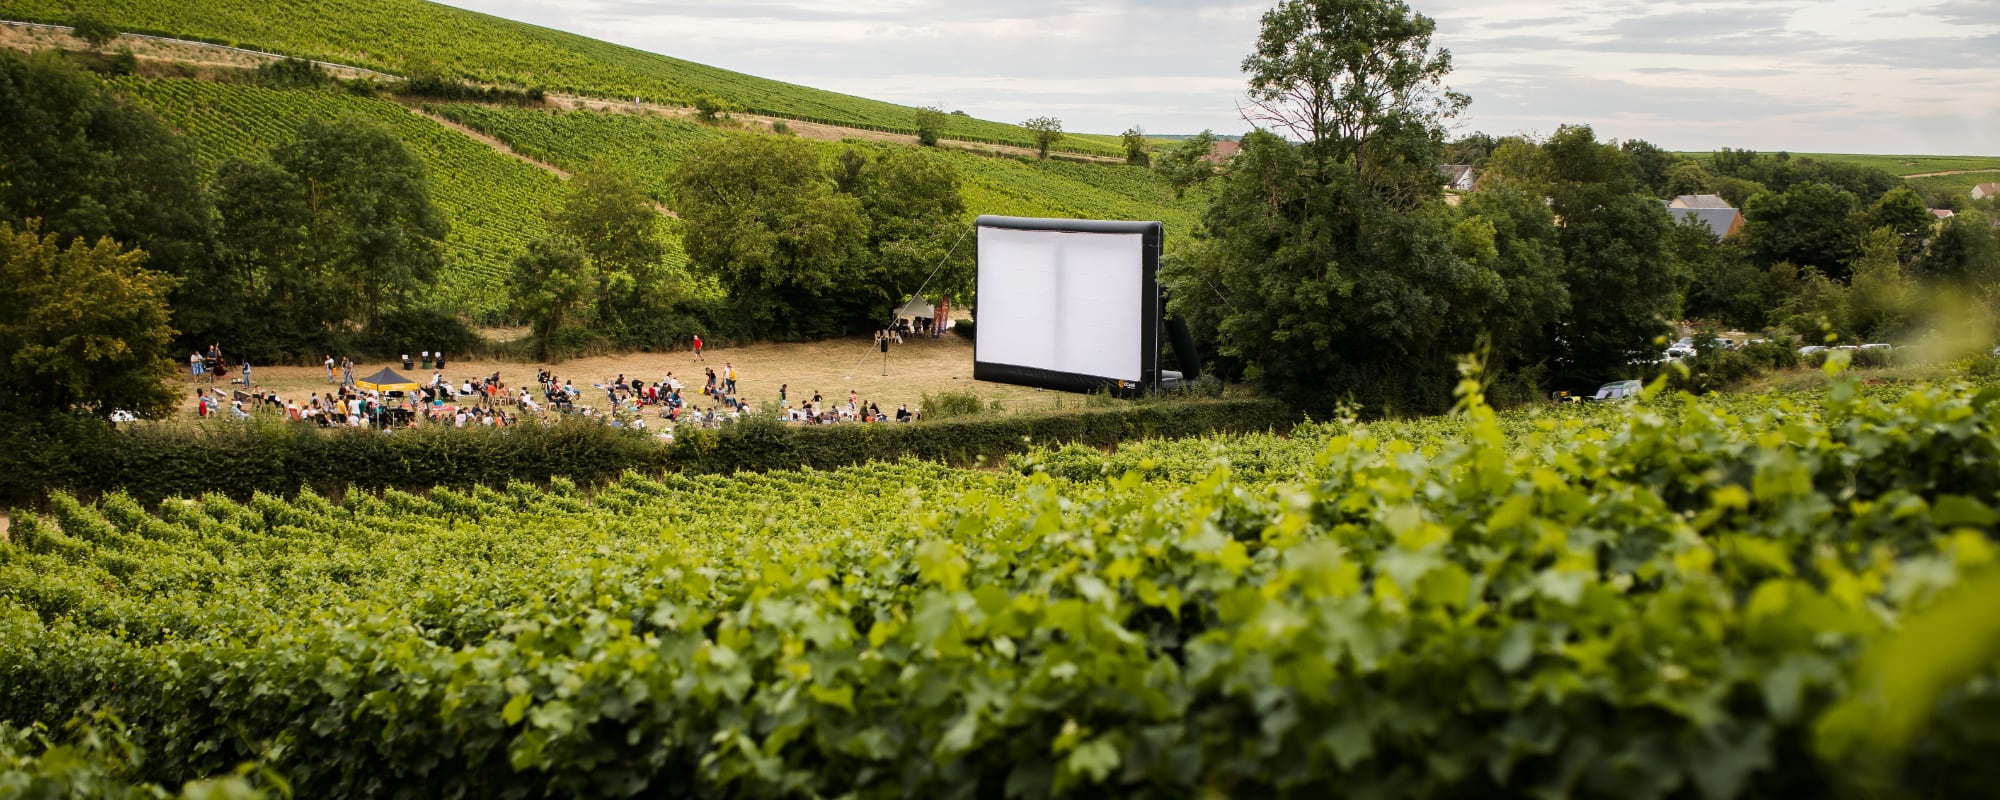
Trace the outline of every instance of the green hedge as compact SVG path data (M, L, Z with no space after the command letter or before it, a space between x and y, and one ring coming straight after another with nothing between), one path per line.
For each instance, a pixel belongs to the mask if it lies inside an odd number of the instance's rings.
M503 485L511 480L543 481L558 475L588 485L627 471L717 473L809 467L824 469L906 456L963 465L1006 456L1040 444L1071 442L1103 447L1134 439L1287 429L1293 417L1275 401L1235 399L1155 402L1077 412L962 419L905 425L788 426L773 420L750 420L715 431L689 430L670 446L640 433L579 421L498 429L426 428L388 433L360 430L324 430L272 420L141 427L121 432L91 419L65 418L5 423L0 442L0 502L16 506L39 506L52 489L90 498L120 489L145 503L212 492L240 498L257 493L288 494L305 485L329 494L349 487L414 489L441 486Z

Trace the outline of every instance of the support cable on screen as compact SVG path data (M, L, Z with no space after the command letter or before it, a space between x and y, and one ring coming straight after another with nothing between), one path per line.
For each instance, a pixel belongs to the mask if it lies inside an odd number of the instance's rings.
M968 227L940 261L936 265L917 290L908 297L904 302L893 307L890 312L889 327L893 327L896 320L895 311L922 296L924 291L956 252L965 240L977 227ZM851 379L851 373L865 361L877 353L875 346L872 342L868 351L850 367L843 379Z

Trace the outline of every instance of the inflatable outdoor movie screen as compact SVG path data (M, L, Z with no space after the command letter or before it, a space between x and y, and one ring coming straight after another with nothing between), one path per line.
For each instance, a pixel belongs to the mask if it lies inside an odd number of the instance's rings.
M975 341L975 379L1079 392L1106 390L1125 395L1174 387L1184 376L1160 369L1160 347L1163 333L1162 296L1156 278L1164 237L1162 223L1048 219L983 216L977 220L977 335ZM1177 345L1176 352L1192 378L1193 355ZM1185 335L1177 329L1176 345Z

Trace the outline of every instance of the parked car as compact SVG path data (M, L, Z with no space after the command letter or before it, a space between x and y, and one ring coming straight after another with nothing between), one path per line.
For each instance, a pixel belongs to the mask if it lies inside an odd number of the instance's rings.
M1635 397L1643 391L1643 384L1638 380L1623 380L1602 385L1589 400L1595 402L1606 402L1627 399Z
M1807 345L1799 348L1797 352L1800 356L1810 355L1827 351L1828 347L1816 345Z
M1860 345L1859 349L1864 350L1880 350L1884 351L1893 350L1893 345L1886 343L1869 343Z

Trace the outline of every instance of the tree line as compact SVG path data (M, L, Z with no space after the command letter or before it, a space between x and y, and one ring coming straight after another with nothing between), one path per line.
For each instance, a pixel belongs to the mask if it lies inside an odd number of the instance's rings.
M1242 63L1250 81L1245 118L1256 127L1223 173L1206 163L1213 136L1190 140L1164 154L1154 166L1179 187L1215 181L1195 244L1162 262L1171 311L1187 318L1224 369L1316 413L1354 402L1378 412L1433 412L1451 403L1458 355L1485 350L1495 397L1520 400L1551 388L1580 388L1653 370L1673 322L1692 317L1723 326L1851 340L1908 333L1919 320L1917 296L1943 286L1995 306L2000 269L1990 211L1969 205L1940 227L1923 199L1881 170L1726 149L1703 161L1680 159L1644 141L1602 142L1588 125L1565 126L1546 139L1473 137L1448 142L1445 126L1469 101L1446 86L1451 53L1433 44L1435 23L1397 0L1288 0L1264 15L1256 48ZM1725 239L1693 220L1676 224L1663 197L1717 193L1742 207L1744 230ZM1448 204L1438 167L1449 160L1483 167L1480 189Z

